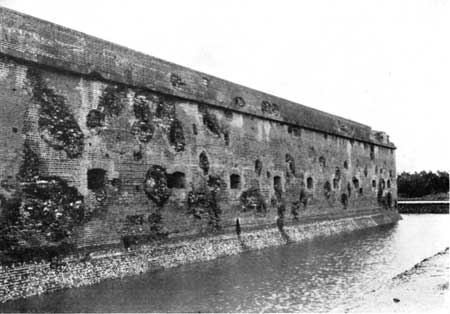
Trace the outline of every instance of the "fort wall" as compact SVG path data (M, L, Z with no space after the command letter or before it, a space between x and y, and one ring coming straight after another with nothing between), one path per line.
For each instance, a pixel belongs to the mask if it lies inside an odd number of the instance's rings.
M56 248L48 257L53 257L66 249L71 251L97 247L114 246L127 249L136 244L183 240L191 237L233 234L238 220L241 232L286 225L301 223L315 217L340 217L395 207L397 197L395 159L395 147L384 132L373 131L370 127L154 58L72 30L0 7L0 223L2 230L0 240L3 263L16 261L18 256L33 259L37 248Z

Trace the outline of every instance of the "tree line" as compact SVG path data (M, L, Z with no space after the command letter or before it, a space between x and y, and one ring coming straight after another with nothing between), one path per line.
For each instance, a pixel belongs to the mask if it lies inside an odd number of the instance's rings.
M438 171L435 173L430 171L428 172L422 171L419 173L413 173L403 172L398 176L397 181L398 193L400 197L408 198L421 197L428 195L440 193L449 193L449 173L446 171Z

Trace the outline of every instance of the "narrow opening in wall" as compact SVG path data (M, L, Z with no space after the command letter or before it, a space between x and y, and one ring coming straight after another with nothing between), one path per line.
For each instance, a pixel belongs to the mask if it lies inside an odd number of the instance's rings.
M364 168L364 176L367 177L368 175L368 169L366 165Z
M359 180L355 177L353 177L352 180L353 184L355 189L358 189L359 187Z
M193 132L194 135L198 135L198 131L197 126L196 124L192 124L192 128Z
M387 188L391 188L391 181L389 180L387 180Z
M175 172L171 174L168 174L167 179L167 186L170 188L181 189L185 188L186 184L185 178L185 174L182 172Z
M261 175L262 169L262 163L259 159L255 161L255 173L259 176Z
M391 170L389 170L389 177L392 178L393 176L393 171Z
M363 187L359 188L358 193L359 191L359 195L363 195L363 188L361 188Z
M239 189L240 187L240 176L236 174L232 174L230 177L230 188L233 189Z
M348 204L348 197L346 193L343 193L341 196L341 204L342 204L344 209L346 209Z
M293 158L290 154L286 154L285 157L285 159L289 172L295 175L295 162Z
M281 197L282 192L282 188L281 177L279 176L274 176L273 181L274 190L278 197Z
M326 181L324 185L324 194L326 198L330 198L331 194L331 185L329 181Z
M391 208L392 206L392 195L389 191L386 196L386 203L388 204L386 204L388 208Z
M352 187L351 189L351 185L349 182L347 185L347 190L349 198L351 195Z
M267 171L266 174L267 178L270 179L271 175L270 171Z
M348 169L348 161L344 161L344 165L343 165L345 169Z
M203 170L203 174L206 175L208 174L209 168L209 161L207 156L205 152L203 150L199 156L199 167Z
M340 169L341 168L337 167L335 169L335 176L339 181L341 174Z
M374 160L375 156L374 149L374 145L371 145L370 148L370 159L373 160Z
M312 189L313 187L313 179L310 177L308 177L307 180L307 187L308 189Z
M372 180L372 187L375 188L376 188L376 180Z
M335 178L333 180L333 189L335 189L335 190L339 188L339 179Z
M319 158L319 165L322 167L326 167L326 162L325 157L321 156Z
M87 181L88 189L92 190L96 190L101 189L105 187L106 170L99 168L94 168L92 169L88 169L87 174Z
M379 182L379 186L382 191L385 187L385 180L383 179L382 178Z

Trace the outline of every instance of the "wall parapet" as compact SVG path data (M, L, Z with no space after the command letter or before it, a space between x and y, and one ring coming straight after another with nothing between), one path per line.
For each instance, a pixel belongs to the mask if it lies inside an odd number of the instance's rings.
M146 89L222 108L329 134L373 144L395 150L394 144L390 142L388 136L381 132L374 131L368 126L340 117L236 84L129 49L85 34L5 8L0 7L0 54L59 70Z

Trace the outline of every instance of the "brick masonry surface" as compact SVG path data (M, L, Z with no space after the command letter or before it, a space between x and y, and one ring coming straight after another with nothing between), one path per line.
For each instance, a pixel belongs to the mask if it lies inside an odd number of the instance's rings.
M87 282L138 272L137 268L148 269L148 253L136 253L136 248L168 249L172 244L191 249L202 241L224 241L220 248L224 252L228 246L231 254L240 247L232 235L262 232L272 239L282 236L297 239L308 235L288 235L293 225L319 219L339 221L349 216L367 215L368 211L395 208L397 197L395 147L384 132L373 131L370 127L129 50L105 41L0 7L0 255L6 286L19 287L19 295L33 294L59 287L76 286L78 281ZM95 262L76 262L74 267L84 275L63 277L46 285L27 288L10 282L8 273L21 273L13 265L21 264L36 268L36 277L56 272L44 270L52 260L54 266L75 252L98 252L107 248L121 252L117 258L109 253ZM110 266L123 258L130 260L135 253L142 264L122 265ZM194 238L199 239L191 245L179 244ZM215 256L204 245L204 256ZM17 283L27 276L12 276Z

